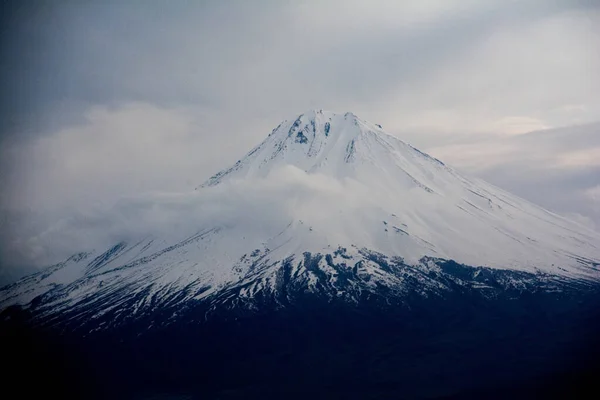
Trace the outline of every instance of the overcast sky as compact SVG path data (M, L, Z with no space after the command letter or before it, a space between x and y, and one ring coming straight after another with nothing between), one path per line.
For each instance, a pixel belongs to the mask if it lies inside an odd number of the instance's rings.
M190 190L218 170L234 162L269 133L282 120L314 108L344 112L351 111L454 166L567 216L600 230L600 4L597 0L482 1L478 0L358 1L354 0L276 1L128 1L3 1L0 28L0 76L3 82L0 103L0 207L2 214L0 269L20 271L46 261L27 258L27 247L13 248L14 241L44 230L63 217L96 204L112 204L124 196L148 192L178 192Z

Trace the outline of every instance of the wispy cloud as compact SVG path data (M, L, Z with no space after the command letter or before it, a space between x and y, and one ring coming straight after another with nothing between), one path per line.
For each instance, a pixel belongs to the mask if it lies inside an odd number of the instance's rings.
M520 135L455 135L452 141L444 143L443 136L431 134L427 137L420 136L423 147L437 157L471 174L477 175L493 183L545 207L582 221L592 227L600 228L600 210L593 196L597 187L600 183L600 164L598 164L600 144L600 123L589 124L532 132ZM435 144L437 138L441 143Z

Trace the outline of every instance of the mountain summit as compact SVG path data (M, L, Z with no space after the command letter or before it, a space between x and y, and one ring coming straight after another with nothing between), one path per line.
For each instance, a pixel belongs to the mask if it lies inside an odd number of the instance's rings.
M183 240L171 241L153 234L118 243L102 251L83 251L58 264L2 289L0 305L21 304L43 316L71 315L74 326L88 324L91 318L109 316L103 329L161 310L201 303L230 308L258 309L260 303L288 304L306 293L356 303L365 298L401 299L408 293L442 293L455 284L489 290L541 286L553 291L562 282L594 282L600 280L600 235L480 180L467 177L386 132L380 126L360 119L351 113L339 114L319 110L307 112L290 121L283 121L268 137L230 168L215 174L196 190L199 198L220 189L227 196L228 189L242 182L248 187L274 187L275 204L286 203L285 213L267 210L252 216L252 225L210 218L198 223L196 231ZM447 270L449 265L460 266L462 273ZM248 193L237 189L231 196L244 196Z
M393 184L406 189L420 184L411 173L418 177L431 172L431 165L423 159L431 161L439 166L444 166L441 162L422 153L384 131L381 126L360 119L350 112L342 114L319 110L307 112L290 121L286 120L273 130L269 137L251 151L233 166L211 177L202 187L213 186L232 178L248 178L265 177L272 170L289 164L310 173L321 173L337 179L349 178L358 179L369 179L368 173L380 172L379 180L389 178L388 174L395 174ZM399 177L396 173L398 169L403 171L404 179L397 181Z

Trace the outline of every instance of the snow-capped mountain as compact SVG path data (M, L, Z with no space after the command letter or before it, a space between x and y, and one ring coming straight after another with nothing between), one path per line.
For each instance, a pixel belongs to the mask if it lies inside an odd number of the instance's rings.
M266 183L299 180L316 191L300 191L292 183L282 200L291 206L288 214L263 228L242 226L230 221L199 225L195 233L177 242L153 234L117 244L107 249L83 252L0 290L0 307L18 303L48 321L66 319L98 329L109 328L164 309L175 310L167 320L176 319L182 309L199 304L207 305L207 310L219 308L257 310L266 302L281 308L307 293L357 304L368 298L390 303L416 293L422 296L440 295L458 285L493 296L499 291L536 289L559 290L565 285L591 285L600 280L600 235L478 179L468 178L442 163L351 113L339 114L319 110L307 112L292 120L283 122L260 144L230 168L219 172L196 189L195 197L220 189L223 193L241 182ZM268 219L270 215L256 215L255 220Z
M215 186L234 179L268 178L275 170L291 165L309 174L321 174L347 184L347 199L337 205L331 215L320 215L310 222L313 234L303 234L300 226L289 229L304 250L324 250L323 244L365 247L415 262L425 255L452 259L471 265L483 265L498 268L535 271L537 267L546 272L579 274L597 276L595 271L582 266L596 262L600 256L600 238L598 234L482 181L463 176L444 164L383 131L380 126L361 120L349 112L343 115L313 110L292 121L285 121L263 142L232 167L213 176L202 187ZM370 202L360 201L358 210L353 201L365 192L370 198ZM574 267L567 272L560 268Z
M480 180L469 178L354 115L312 111L280 124L264 141L231 167L215 175L189 194L172 196L158 222L176 228L127 234L107 248L85 249L63 261L0 290L0 334L13 352L6 362L20 371L38 370L34 380L56 392L56 382L61 382L60 398L170 398L353 398L549 398L559 393L550 385L541 393L535 382L562 384L561 373L584 377L597 363L600 280L600 235ZM112 210L139 219L149 214L136 213L136 209L162 207L148 200ZM566 385L568 398L582 385Z

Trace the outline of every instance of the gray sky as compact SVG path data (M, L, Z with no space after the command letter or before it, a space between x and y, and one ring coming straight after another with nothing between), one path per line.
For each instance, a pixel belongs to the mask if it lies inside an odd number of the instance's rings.
M0 44L0 74L3 89L0 104L0 204L2 215L0 270L21 271L52 259L31 256L27 238L54 225L60 218L139 193L181 191L195 187L213 173L237 160L280 122L313 107L352 113L382 125L388 131L460 169L600 230L600 32L600 2L568 0L496 1L467 0L371 1L342 0L294 1L126 1L10 1L1 5Z

